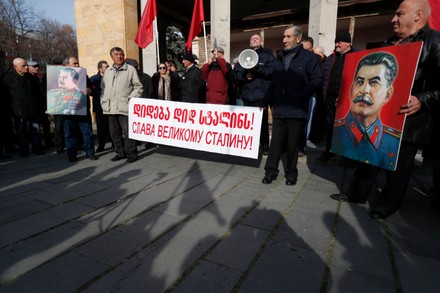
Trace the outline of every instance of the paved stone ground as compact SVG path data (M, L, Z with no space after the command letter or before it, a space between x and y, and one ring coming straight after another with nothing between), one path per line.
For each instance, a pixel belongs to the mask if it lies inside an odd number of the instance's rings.
M428 196L431 179L428 169L416 168L403 206L399 212L386 220L372 220L366 215L370 204L362 205L336 202L327 197L347 184L352 170L343 160L335 158L324 164L317 159L319 152L309 149L307 157L300 158L298 166L300 175L296 187L286 186L282 177L268 185L261 184L265 159L253 160L161 146L156 149L141 152L141 160L129 165L108 160L114 155L111 151L104 152L98 161L91 161L82 157L74 164L67 162L66 155L50 154L22 159L17 158L0 162L0 292L315 292L440 292L440 215L431 209Z

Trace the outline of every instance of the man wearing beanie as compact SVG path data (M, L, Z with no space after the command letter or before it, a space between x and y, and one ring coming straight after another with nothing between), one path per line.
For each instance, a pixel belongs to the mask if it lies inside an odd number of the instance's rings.
M339 94L339 90L346 54L353 52L351 37L348 31L343 32L337 32L335 40L335 48L332 54L325 60L323 67L323 73L324 79L322 89L325 103L326 115L326 146L325 151L321 156L321 161L326 161L335 154L330 153L331 140L332 140L333 123L335 118L336 106L336 101Z

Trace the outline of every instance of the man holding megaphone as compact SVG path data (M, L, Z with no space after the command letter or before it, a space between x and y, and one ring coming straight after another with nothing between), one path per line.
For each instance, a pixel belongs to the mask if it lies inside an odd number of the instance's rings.
M256 34L251 36L250 41L250 48L256 52L256 55L250 54L241 54L241 61L239 57L239 63L235 65L234 69L239 87L240 87L241 97L245 106L262 107L262 102L272 81L272 63L276 60L272 51L272 50L262 47L262 40L260 35ZM260 137L260 147L262 148L263 154L268 154L269 150L269 138L268 115L267 109L264 109Z

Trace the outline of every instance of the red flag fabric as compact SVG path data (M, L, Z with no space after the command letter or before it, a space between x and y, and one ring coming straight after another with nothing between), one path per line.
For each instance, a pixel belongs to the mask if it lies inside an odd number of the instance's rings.
M437 0L429 0L429 2L431 10L429 22L429 24L431 28L436 30L440 30L440 2Z
M143 12L136 36L135 41L138 45L138 46L142 48L146 48L153 40L153 22L157 15L156 6L156 0L148 0L147 4Z
M194 7L192 20L190 29L187 42L186 43L187 50L190 51L192 48L192 42L195 37L201 32L201 22L205 20L204 17L204 13L203 0L195 0L195 4Z

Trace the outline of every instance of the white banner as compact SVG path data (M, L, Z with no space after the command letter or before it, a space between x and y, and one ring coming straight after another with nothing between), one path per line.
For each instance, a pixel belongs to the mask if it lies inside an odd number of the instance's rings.
M258 158L262 112L259 108L227 105L203 104L196 104L149 99L131 98L129 106L129 137L132 139L185 148L252 158Z

